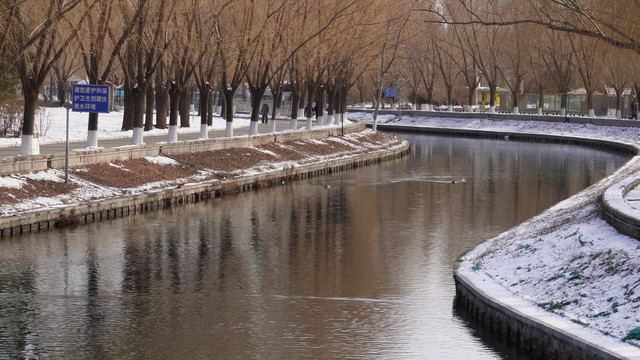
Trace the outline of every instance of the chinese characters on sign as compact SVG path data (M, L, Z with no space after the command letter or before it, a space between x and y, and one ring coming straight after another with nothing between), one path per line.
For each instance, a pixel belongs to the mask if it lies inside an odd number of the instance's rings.
M73 102L72 110L76 112L84 112L105 113L109 113L109 86L105 85L74 85L72 92L72 104Z
M392 87L388 87L384 89L384 97L390 98L394 98L398 96L398 93L397 88Z

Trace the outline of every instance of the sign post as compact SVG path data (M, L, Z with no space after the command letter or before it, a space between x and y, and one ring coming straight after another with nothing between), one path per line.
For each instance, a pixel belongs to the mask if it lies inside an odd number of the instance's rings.
M72 111L77 112L104 113L109 113L109 104L110 100L109 95L109 85L74 85L72 93L73 104Z
M103 113L109 113L110 93L108 85L84 85L73 85L72 92L72 103L64 103L67 110L66 123L66 134L65 157L65 183L68 183L69 169L68 170L69 156L69 108L76 112Z
M384 89L384 97L390 98L394 98L398 97L398 93L397 88L392 87L388 87Z

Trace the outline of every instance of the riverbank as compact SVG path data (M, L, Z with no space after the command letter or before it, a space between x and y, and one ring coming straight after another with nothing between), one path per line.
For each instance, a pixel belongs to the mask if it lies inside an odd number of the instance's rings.
M485 295L531 317L552 328L559 328L585 342L589 342L618 354L623 358L640 358L640 350L628 344L638 343L633 340L621 341L640 325L639 279L637 271L640 267L640 242L619 233L601 218L602 207L601 196L608 187L640 170L640 162L636 156L610 176L520 225L480 245L462 258L457 274L474 286L484 291ZM640 149L640 129L632 127L620 127L580 124L509 120L420 118L385 115L379 119L380 123L400 129L407 126L427 128L504 133L537 134L544 136L567 136L623 143ZM370 121L372 115L364 113L351 113L350 117Z
M71 168L69 184L64 182L64 171L58 168L26 173L18 173L0 177L0 236L9 236L24 232L43 231L58 227L125 216L263 187L283 185L290 181L364 165L402 156L407 153L408 142L396 137L365 130L363 124L351 124L345 136L331 136L338 128L319 127L312 130L289 131L279 137L271 135L237 138L204 140L182 144L172 144L166 148L161 145L150 155L120 159L117 155L112 160L103 161L105 154L87 153L79 164ZM96 161L86 161L92 154ZM201 149L195 153L189 149Z

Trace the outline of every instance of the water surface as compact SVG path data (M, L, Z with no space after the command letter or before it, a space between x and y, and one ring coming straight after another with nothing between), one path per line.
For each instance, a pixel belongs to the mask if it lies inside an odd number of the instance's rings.
M400 160L202 203L63 231L29 235L0 241L0 358L111 359L493 359L513 357L509 351L499 349L478 336L453 310L454 286L452 275L457 257L479 243L527 219L614 171L627 157L584 147L404 134L412 141L411 155Z

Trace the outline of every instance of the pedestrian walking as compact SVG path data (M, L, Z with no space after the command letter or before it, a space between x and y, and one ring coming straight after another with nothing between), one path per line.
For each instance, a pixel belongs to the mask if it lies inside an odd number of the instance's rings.
M637 100L634 100L631 105L631 115L632 119L637 120L638 118L638 104Z
M264 124L268 123L269 107L266 101L265 101L261 108L262 122Z

